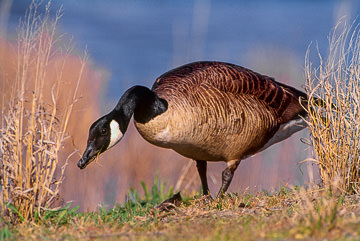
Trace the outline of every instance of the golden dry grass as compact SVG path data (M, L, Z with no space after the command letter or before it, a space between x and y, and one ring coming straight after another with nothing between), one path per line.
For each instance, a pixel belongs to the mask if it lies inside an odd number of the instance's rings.
M56 15L54 20L50 21L49 4L41 19L36 15L37 5L33 2L21 26L16 45L2 42L1 60L8 63L4 65L7 69L2 69L1 83L4 94L1 102L2 112L0 135L1 135L0 149L1 157L1 195L0 202L3 215L8 216L12 222L28 220L33 220L34 215L41 215L43 210L51 207L59 196L60 186L64 178L65 167L68 163L68 158L76 152L68 154L61 165L60 160L60 151L65 141L69 137L67 133L70 116L78 96L79 85L85 68L85 62L79 59L80 67L74 74L73 78L64 81L62 74L67 60L67 52L53 51L58 39L55 35L55 26L61 15L60 10ZM68 81L73 82L74 88L66 92L62 90Z
M344 21L340 21L329 37L329 52L327 57L323 59L319 53L319 67L313 67L312 63L309 59L309 52L307 53L306 62L306 87L309 98L309 104L308 108L309 118L308 123L311 134L310 143L313 147L314 151L314 160L319 167L320 171L320 175L324 185L328 187L334 179L338 179L342 181L342 187L344 191L354 192L359 193L360 175L360 141L359 137L360 131L360 46L360 37L359 26L350 26ZM319 103L316 98L323 100L323 103Z

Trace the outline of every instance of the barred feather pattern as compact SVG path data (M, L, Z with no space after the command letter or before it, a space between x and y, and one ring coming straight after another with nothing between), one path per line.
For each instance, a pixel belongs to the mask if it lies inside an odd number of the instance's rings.
M198 62L183 66L168 72L159 77L154 84L152 90L161 98L165 99L168 103L168 111L143 124L134 122L140 134L151 143L160 146L173 149L182 155L196 160L217 161L227 161L244 158L257 152L265 145L276 132L281 124L284 124L305 114L303 106L306 102L300 104L299 98L306 100L306 94L294 88L277 82L273 79L236 65L218 62Z

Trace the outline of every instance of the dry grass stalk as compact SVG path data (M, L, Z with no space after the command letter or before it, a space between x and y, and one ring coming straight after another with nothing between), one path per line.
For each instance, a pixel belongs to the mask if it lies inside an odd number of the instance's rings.
M54 57L58 55L65 54L55 50L55 45L59 39L55 35L56 24L61 16L61 11L57 12L54 20L50 20L50 4L47 4L43 16L38 15L39 4L33 1L23 22L20 29L17 42L16 67L15 79L10 79L10 88L6 91L11 93L8 106L2 105L2 118L0 132L1 139L0 143L1 163L0 169L1 193L0 203L3 215L9 216L12 223L21 220L33 220L35 212L40 216L42 210L51 206L58 196L67 163L60 169L58 165L59 161L59 153L67 136L68 123L73 106L76 101L79 83L85 64L84 60L77 79L68 81L77 81L75 88L70 90L61 88L61 78L66 59L65 56L56 67L56 80L49 80L51 74L48 73ZM68 95L69 102L63 110L59 110L58 99L64 94ZM10 211L9 206L17 208L18 212ZM52 99L51 104L45 99ZM52 83L51 87L47 86Z
M310 98L309 102L308 111L310 117L308 123L311 134L310 141L313 147L315 156L320 170L320 176L325 186L331 187L331 182L338 177L342 181L341 188L346 191L353 192L359 192L360 176L360 161L359 157L360 143L360 72L360 37L359 26L348 26L345 21L340 21L336 26L329 38L329 55L325 60L318 53L320 65L315 69L309 59L309 50L306 56L306 89ZM320 105L314 100L317 98L323 99L324 103Z

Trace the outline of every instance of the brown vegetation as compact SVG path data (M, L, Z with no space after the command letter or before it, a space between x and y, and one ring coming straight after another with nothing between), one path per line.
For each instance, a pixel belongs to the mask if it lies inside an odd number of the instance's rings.
M360 133L360 53L360 35L359 26L348 26L346 22L342 20L334 29L329 39L330 45L330 51L328 57L323 59L319 53L320 66L314 68L308 54L306 60L306 84L307 92L310 97L309 101L308 112L310 117L308 123L311 134L310 144L313 146L315 158L314 160L319 167L320 171L320 175L324 185L329 187L331 183L335 179L341 180L341 188L345 191L352 193L359 193L360 177L360 141L359 137ZM323 103L319 103L315 98L323 100Z
M43 210L51 207L59 196L60 186L64 178L64 174L68 159L75 153L72 149L69 153L62 150L65 142L69 137L67 133L71 114L75 103L78 99L78 89L81 81L89 72L85 62L81 58L71 57L66 50L54 51L59 39L55 35L55 27L61 13L57 13L54 21L50 22L48 8L42 18L36 16L37 5L33 3L30 8L28 14L22 24L16 45L2 40L1 45L1 83L3 94L1 101L2 114L0 131L1 139L0 145L1 165L0 175L2 188L0 202L3 214L8 214L13 222L17 220L32 220L36 215L40 215ZM71 72L67 69L75 63L77 67L76 71ZM68 88L70 82L72 88Z

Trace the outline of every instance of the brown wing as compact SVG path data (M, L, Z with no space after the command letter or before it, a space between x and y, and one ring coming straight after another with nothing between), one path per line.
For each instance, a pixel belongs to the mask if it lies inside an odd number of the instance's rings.
M274 79L264 75L259 74L250 70L236 65L219 62L195 62L179 67L164 74L157 79L152 88L157 93L167 92L166 98L176 97L178 92L183 93L185 97L193 94L200 85L215 88L224 93L231 93L235 95L250 95L265 103L267 107L272 109L276 114L278 119L278 123L281 124L297 118L301 115L305 116L306 112L300 103L300 98L304 100L302 104L306 104L307 95L297 89L275 81Z

